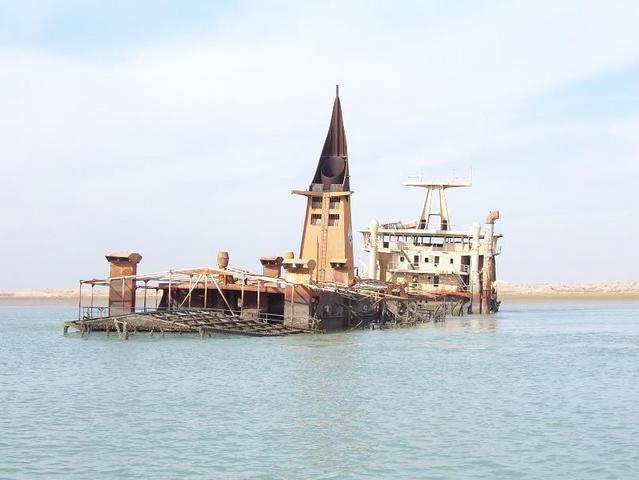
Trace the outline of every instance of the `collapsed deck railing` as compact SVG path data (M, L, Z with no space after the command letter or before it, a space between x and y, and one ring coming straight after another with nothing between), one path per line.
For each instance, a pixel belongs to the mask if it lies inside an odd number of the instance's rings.
M122 308L120 314L188 310L192 308L192 293L197 289L203 289L204 305L207 305L208 292L215 290L223 301L226 308L221 310L232 317L243 317L247 315L258 320L284 323L284 315L260 311L260 296L267 287L276 287L286 293L286 289L290 288L290 301L293 306L295 302L295 289L300 286L328 292L335 292L347 297L360 299L367 298L371 300L373 306L384 300L422 300L427 301L438 300L443 297L435 293L405 293L395 294L393 289L373 288L364 284L349 286L323 282L319 283L298 283L289 281L284 278L266 276L232 268L218 269L207 267L198 267L145 274L139 274L98 279L81 280L79 285L78 320L109 317L113 313L109 307L95 305L95 287L110 287L115 283L119 283L121 287ZM224 292L223 286L220 280L220 275L230 275L241 285L241 305L239 309L232 307ZM130 293L136 297L141 290L142 306L133 310L125 308L125 292L129 280L135 281ZM257 295L257 308L245 311L244 293L247 286L254 288ZM173 295L176 288L185 289L188 284L188 292L178 304L173 303ZM83 286L91 287L89 306L83 305ZM161 307L159 298L166 293L168 297ZM202 307L193 307L202 310L207 310ZM150 297L148 292L154 292Z
M78 330L82 337L94 331L104 331L108 336L111 331L116 331L121 340L127 340L130 334L135 334L139 332L149 332L151 336L158 331L163 337L165 332L184 333L198 333L202 339L214 333L253 336L280 336L310 332L306 329L287 326L280 322L273 322L247 317L233 316L226 312L213 309L204 309L193 308L189 309L160 310L152 312L136 313L132 312L115 316L64 322L64 335L71 328Z
M141 274L95 279L80 280L79 285L78 320L83 318L83 287L87 285L91 287L88 311L91 313L96 312L101 315L104 310L95 310L95 287L106 287L111 288L114 283L120 283L122 304L123 310L125 309L125 294L127 287L127 281L135 281L135 287L130 294L137 295L138 289L142 291L143 311L151 311L159 308L159 291L167 291L167 305L166 309L171 310L191 307L192 294L194 290L200 288L204 288L204 303L206 304L209 290L217 291L227 307L227 311L234 315L240 315L244 313L242 308L238 311L232 308L222 289L218 278L220 274L232 275L236 280L240 280L242 289L242 300L244 296L244 287L249 283L257 287L258 303L258 315L262 315L259 311L259 298L263 286L275 284L281 288L289 286L293 288L297 285L282 278L276 278L230 269L215 269L207 267L198 267L145 274ZM189 287L188 293L179 305L174 305L172 296L174 289L177 285L183 286L188 283ZM155 306L149 307L149 291L153 291L152 301Z
M189 313L193 312L216 313L227 315L234 317L248 317L252 319L270 322L271 323L283 323L284 319L284 315L265 312L243 312L240 310L231 310L218 308L192 307L177 308L149 307L137 307L124 313L118 312L119 316L127 315L135 313L139 314L171 312L180 312ZM80 320L89 320L107 318L111 316L109 306L83 306Z

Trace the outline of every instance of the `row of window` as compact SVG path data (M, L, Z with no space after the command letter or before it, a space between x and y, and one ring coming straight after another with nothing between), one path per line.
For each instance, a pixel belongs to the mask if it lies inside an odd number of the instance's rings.
M415 236L399 235L401 236L393 235L383 235L382 240L384 244L388 244L391 242L399 242L410 243L415 245L436 246L443 246L445 243L469 245L471 244L471 238L467 237L437 237Z
M438 275L430 276L430 275L425 278L430 282L432 282L435 287L439 286L440 280L440 276ZM418 283L419 281L419 277L415 274L412 278L413 283Z
M440 257L438 256L434 256L433 258L433 262L435 266L438 266L440 262ZM421 261L419 255L414 255L413 258L413 264L417 264ZM429 263L430 261L430 257L424 257L424 263ZM404 256L400 256L400 262L404 262L405 261L405 257ZM454 258L449 258L450 264L454 264Z
M329 214L328 217L328 225L331 226L337 226L339 225L339 221L340 215L338 214ZM311 225L321 225L322 223L322 215L320 214L311 214Z
M311 208L314 209L322 209L322 198L314 197L311 201ZM329 209L334 210L339 208L340 199L338 198L330 198L329 203Z

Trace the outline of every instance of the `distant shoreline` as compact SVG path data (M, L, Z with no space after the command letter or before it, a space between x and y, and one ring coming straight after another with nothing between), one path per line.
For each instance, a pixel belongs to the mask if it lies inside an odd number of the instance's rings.
M574 299L576 300L583 299L639 299L639 292L559 292L553 293L531 292L509 292L505 293L500 293L499 298L503 300L542 300L565 299Z
M506 299L510 298L517 299L541 299L564 298L568 299L609 298L639 298L639 281L633 282L610 282L588 283L556 283L514 284L502 282L497 282L497 290L500 297Z
M503 299L527 299L531 300L556 299L594 299L598 298L605 299L639 298L639 281L635 282L611 282L575 284L562 283L558 284L541 283L531 284L513 284L502 282L497 283L499 297ZM69 301L78 299L78 289L25 289L23 290L6 290L0 291L0 303L5 302L15 303L21 301ZM106 289L94 289L93 299L97 301L105 301L108 295ZM88 287L83 293L83 300L91 297ZM154 294L150 294L148 298L154 298Z

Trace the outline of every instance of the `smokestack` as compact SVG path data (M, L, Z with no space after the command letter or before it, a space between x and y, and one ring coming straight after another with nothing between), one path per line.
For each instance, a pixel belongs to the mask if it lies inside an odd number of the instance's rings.
M279 278L281 277L281 270L283 259L282 257L265 256L260 258L260 262L263 267L263 275L268 277Z
M495 210L489 212L485 220L484 249L485 255L484 259L483 276L482 281L483 285L482 300L482 312L489 313L493 310L491 302L493 282L495 278L494 240L494 223L499 217L499 211Z
M118 277L131 277L137 275L137 264L141 261L142 257L139 253L131 252L115 252L105 255L105 256L110 265L110 269L109 278L115 280L110 280L109 287L109 316L119 315L133 312L135 311L136 289L136 281L132 278L115 278Z

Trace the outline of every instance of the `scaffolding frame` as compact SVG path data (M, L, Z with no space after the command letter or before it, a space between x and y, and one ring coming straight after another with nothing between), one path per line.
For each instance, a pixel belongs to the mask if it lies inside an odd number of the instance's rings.
M181 269L171 269L167 271L112 277L80 280L78 299L78 320L109 316L109 307L96 307L94 303L94 290L96 286L110 288L114 282L121 282L121 295L123 308L125 305L126 280L133 280L132 295L137 297L138 290L143 290L143 306L139 309L135 307L136 312L146 312L159 310L159 290L166 291L168 296L165 309L169 311L187 309L191 307L192 294L197 289L204 289L204 305L207 305L209 290L213 289L217 291L231 315L241 317L244 313L244 295L247 287L255 288L257 296L257 316L260 316L260 299L262 291L267 287L280 288L285 295L287 287L291 287L291 310L294 309L296 287L304 287L317 291L330 292L354 299L370 298L375 304L382 300L437 300L442 296L430 293L416 295L411 293L398 295L375 288L367 288L363 286L346 286L333 283L300 283L291 281L281 277L272 277L232 268L193 267ZM241 306L239 310L232 308L219 279L223 275L233 276L234 284L240 283ZM177 306L172 299L176 286L189 289L187 294ZM91 290L89 307L83 304L83 290L84 286L90 286ZM154 307L148 304L148 291L154 291ZM386 287L398 287L392 284L386 284Z

